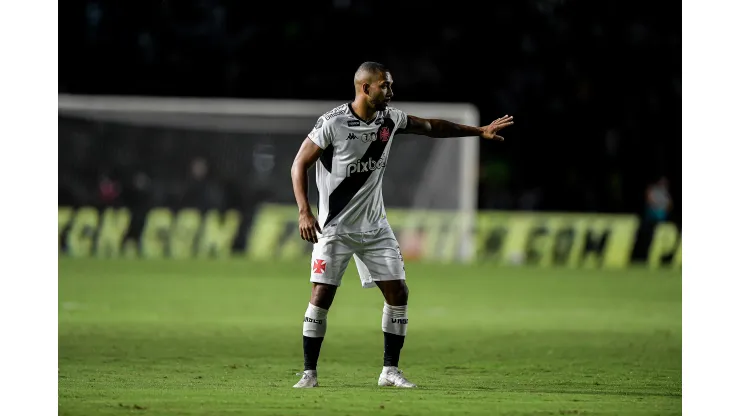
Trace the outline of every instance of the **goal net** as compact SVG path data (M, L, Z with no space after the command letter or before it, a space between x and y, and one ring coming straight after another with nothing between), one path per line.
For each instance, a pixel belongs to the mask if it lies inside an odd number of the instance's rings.
M177 213L184 209L206 212L236 212L238 225L228 242L233 253L260 256L276 255L288 257L306 252L311 246L302 243L295 228L296 212L290 177L290 167L297 150L319 116L342 103L331 101L258 100L87 96L59 95L59 206L72 208L71 220L65 223L68 229L80 207L92 207L101 212L98 220L91 222L92 234L101 233L103 218L102 211L114 207L125 208L130 216L119 240L141 254L143 238L161 239L165 255L172 251L172 243L191 228L202 229L205 219L181 222ZM399 239L406 257L450 261L472 260L474 253L473 232L477 199L478 138L436 139L412 135L398 135L393 142L383 184L384 199L390 222ZM470 125L479 125L478 110L470 104L394 102L394 106L410 114L427 118L441 118ZM170 221L151 232L152 211L156 209L166 209L173 213ZM314 208L317 198L313 167L309 174L309 195ZM64 226L60 215L60 249L65 252ZM199 230L189 230L196 238ZM94 235L90 244L96 247Z

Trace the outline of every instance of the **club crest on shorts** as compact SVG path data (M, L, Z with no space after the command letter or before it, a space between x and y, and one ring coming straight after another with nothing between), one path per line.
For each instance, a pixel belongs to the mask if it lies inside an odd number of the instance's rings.
M319 274L321 274L325 272L326 266L326 262L323 260L319 259L315 259L313 263L313 272Z

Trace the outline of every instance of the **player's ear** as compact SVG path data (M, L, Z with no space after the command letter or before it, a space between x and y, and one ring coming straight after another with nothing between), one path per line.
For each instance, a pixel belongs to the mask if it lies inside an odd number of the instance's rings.
M369 95L369 89L370 85L366 83L363 83L362 88L364 93Z

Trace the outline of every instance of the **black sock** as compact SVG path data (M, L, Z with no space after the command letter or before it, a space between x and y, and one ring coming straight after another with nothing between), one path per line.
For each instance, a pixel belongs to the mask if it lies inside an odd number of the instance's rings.
M304 364L304 370L316 370L321 347L324 337L315 338L303 336Z
M405 336L398 335L384 332L384 366L389 366L398 367L400 357L400 353L404 343Z

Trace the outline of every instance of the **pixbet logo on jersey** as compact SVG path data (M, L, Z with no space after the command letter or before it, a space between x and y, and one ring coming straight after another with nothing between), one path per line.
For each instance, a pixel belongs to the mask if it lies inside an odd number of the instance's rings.
M347 166L347 177L355 173L374 171L385 167L386 163L384 158L379 159L381 160L376 161L370 158L366 161L358 160L352 163Z

